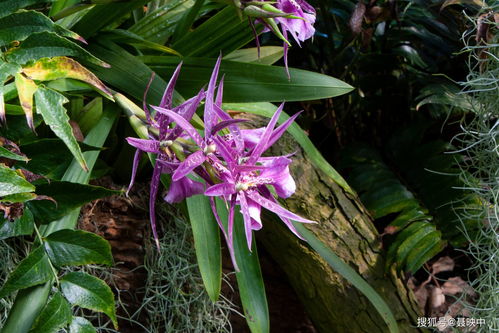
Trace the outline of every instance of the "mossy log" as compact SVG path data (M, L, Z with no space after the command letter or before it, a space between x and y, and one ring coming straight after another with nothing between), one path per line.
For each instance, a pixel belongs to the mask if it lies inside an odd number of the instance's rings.
M295 152L291 166L291 172L297 184L297 192L283 203L290 211L319 222L306 226L314 234L345 262L355 269L385 300L391 309L399 325L400 332L422 332L416 326L418 309L413 293L407 288L406 283L392 270L387 273L379 235L370 216L357 197L347 193L329 177L314 167L290 136L284 136L273 149L272 155L281 155ZM304 242L295 237L283 224L269 214L264 216L264 228L256 234L258 239L275 260L283 269L318 331L324 333L380 333L389 331L381 317L368 300L355 288L337 273L316 253Z

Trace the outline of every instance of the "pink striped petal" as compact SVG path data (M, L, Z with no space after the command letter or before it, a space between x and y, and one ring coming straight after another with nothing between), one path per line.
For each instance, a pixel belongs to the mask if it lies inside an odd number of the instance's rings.
M277 204L263 197L255 191L248 191L247 196L256 202L256 203L280 216L286 218L299 222L306 223L317 223L317 222L306 219L299 216L289 211Z
M236 193L236 192L234 184L228 183L219 183L221 184L216 184L211 186L206 190L204 194L207 196L224 196Z
M132 146L142 151L150 153L158 153L159 151L160 146L158 141L154 140L142 139L132 137L128 137L129 138L126 138L127 142Z
M184 118L176 113L170 110L152 106L156 111L167 116L173 120L181 128L200 146L200 148L204 149L206 145L203 139L199 134L195 128Z
M202 150L199 150L189 155L178 167L173 174L172 179L174 181L178 181L182 178L186 176L193 170L200 165L206 160L206 156Z

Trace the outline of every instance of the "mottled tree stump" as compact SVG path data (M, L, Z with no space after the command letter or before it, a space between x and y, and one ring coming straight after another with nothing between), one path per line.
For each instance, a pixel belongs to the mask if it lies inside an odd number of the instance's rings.
M291 167L292 174L297 184L297 192L284 202L284 206L293 212L320 223L306 226L312 232L344 261L356 270L385 300L394 314L401 332L421 332L416 326L418 309L414 296L403 280L392 271L386 273L384 257L379 235L370 216L357 197L347 193L329 177L312 165L296 142L287 133L273 149L272 155L280 155L296 152ZM295 237L275 216L268 214L264 216L264 229L256 233L259 240L283 269L304 305L316 328L322 333L377 333L388 332L388 328L379 314L366 298L336 272L316 253L304 242Z

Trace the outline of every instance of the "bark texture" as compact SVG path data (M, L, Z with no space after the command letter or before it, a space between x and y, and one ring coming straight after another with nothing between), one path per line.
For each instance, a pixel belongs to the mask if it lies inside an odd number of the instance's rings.
M303 153L299 145L289 136L284 136L273 149L272 155L280 155L296 152L290 169L297 184L297 192L283 204L293 212L319 222L307 226L322 242L326 244L345 262L355 269L385 300L394 314L401 332L421 332L416 326L418 309L414 296L402 279L393 272L386 272L379 235L370 216L357 197L348 194L329 177L314 167ZM304 242L298 239L288 231L284 225L269 214L265 216L264 228L256 233L259 240L283 269L304 305L316 328L322 333L380 333L389 331L381 317L367 299L342 277L330 268L328 264Z

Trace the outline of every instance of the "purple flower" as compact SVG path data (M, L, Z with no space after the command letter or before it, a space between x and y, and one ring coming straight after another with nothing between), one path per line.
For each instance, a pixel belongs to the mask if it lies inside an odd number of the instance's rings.
M282 17L274 18L280 24L284 34L289 33L295 40L298 44L312 37L315 32L314 25L316 18L316 14L315 9L303 0L279 0L276 5L277 8L286 13L303 19L298 19Z

